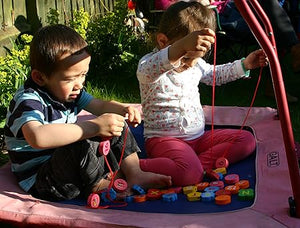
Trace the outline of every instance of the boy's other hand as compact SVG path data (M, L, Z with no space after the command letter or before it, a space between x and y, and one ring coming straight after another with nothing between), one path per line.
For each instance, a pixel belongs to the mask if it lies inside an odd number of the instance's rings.
M139 110L133 106L128 106L124 108L125 116L126 117L128 117L128 123L133 126L136 127L141 123L141 114Z

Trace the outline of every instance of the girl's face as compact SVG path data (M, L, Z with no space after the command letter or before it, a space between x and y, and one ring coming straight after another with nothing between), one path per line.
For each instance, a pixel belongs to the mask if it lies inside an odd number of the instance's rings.
M83 88L86 76L89 68L89 64L91 59L90 55L85 51L77 55L66 54L61 57L59 61L58 69L54 72L48 77L44 76L44 85L43 87L47 89L48 93L50 94L60 102L62 103L74 101L78 96Z

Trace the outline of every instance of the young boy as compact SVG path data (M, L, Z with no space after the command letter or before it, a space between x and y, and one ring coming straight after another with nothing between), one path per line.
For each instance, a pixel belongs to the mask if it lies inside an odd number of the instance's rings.
M87 50L87 44L78 33L65 25L55 25L41 28L34 37L30 49L31 76L16 93L9 107L6 120L5 133L5 138L11 161L11 168L17 179L21 188L38 198L53 201L66 200L81 196L87 196L93 191L98 191L109 186L109 169L105 162L104 157L98 153L98 149L101 138L110 138L111 149L107 157L113 170L120 169L130 186L137 184L143 187L163 187L171 185L171 179L167 176L141 171L137 154L140 151L125 121L126 115L130 124L137 125L141 120L139 111L132 106L113 101L104 101L94 98L82 89L89 68L90 56ZM87 121L77 122L77 114L84 109L98 117ZM117 166L124 148L124 154L120 167Z

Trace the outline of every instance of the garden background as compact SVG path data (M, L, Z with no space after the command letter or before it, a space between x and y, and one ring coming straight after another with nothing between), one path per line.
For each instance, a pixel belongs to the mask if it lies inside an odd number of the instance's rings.
M151 21L145 21L145 32L129 25L136 13L128 8L127 0L27 0L23 1L13 0L1 0L0 5L0 15L2 19L2 28L0 32L0 87L0 128L1 132L0 139L1 145L0 166L9 161L3 141L3 128L5 119L6 109L15 91L26 79L30 73L29 60L29 44L35 31L42 25L62 23L73 28L81 34L89 44L92 58L86 84L86 90L96 97L103 99L112 99L124 102L140 103L138 84L135 74L137 65L140 58L152 49L151 44ZM249 106L258 80L259 70L251 71L251 77L246 80L239 80L216 88L215 105L232 106ZM252 50L258 48L258 44L250 44L231 42L229 43L217 43L217 63L222 63L234 60L245 55ZM294 73L291 68L290 53L284 53L280 58L284 80L287 90L292 94L299 97L300 73ZM265 97L265 84L270 78L270 73L267 66L263 71L262 76L254 106L277 108L275 98ZM288 104L292 122L295 141L300 141L300 102ZM212 105L212 88L204 85L200 85L201 99L203 105ZM212 53L207 60L212 62Z

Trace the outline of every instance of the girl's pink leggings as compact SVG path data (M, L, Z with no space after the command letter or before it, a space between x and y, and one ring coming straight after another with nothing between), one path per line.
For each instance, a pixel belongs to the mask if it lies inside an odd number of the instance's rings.
M213 139L212 139L210 130L205 132L201 137L190 141L184 141L178 138L166 137L157 137L146 140L145 147L147 154L147 159L140 159L140 166L143 171L152 172L166 175L172 177L172 182L174 186L184 186L196 184L202 181L204 174L204 170L213 168L216 160L221 157L226 157L230 164L235 163L247 157L255 150L256 144L255 138L249 131L234 129L215 129L213 132Z

